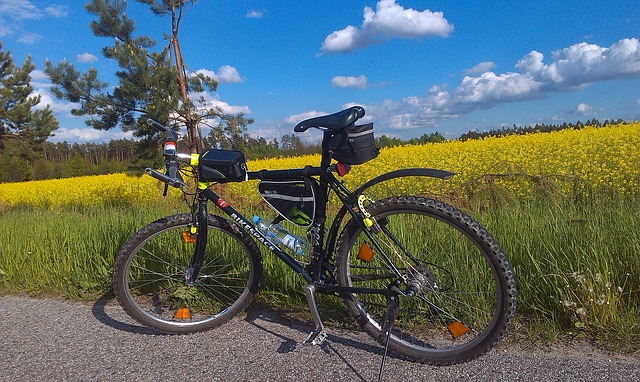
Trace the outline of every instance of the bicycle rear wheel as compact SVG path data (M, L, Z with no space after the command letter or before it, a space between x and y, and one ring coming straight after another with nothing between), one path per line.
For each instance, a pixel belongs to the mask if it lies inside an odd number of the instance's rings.
M160 219L142 228L127 241L116 258L113 276L113 288L119 302L128 314L143 325L168 333L188 333L206 330L219 326L236 315L249 305L258 289L262 271L262 259L254 241L246 234L221 217L209 215L206 249L201 270L193 285L186 285L186 273L192 257L195 243L184 243L181 233L188 230L192 219L191 214L179 214Z
M511 322L516 307L516 290L514 278L508 261L494 239L472 218L453 207L434 200L418 197L392 197L377 201L366 207L382 229L374 236L393 265L403 275L399 278L353 219L347 223L340 235L336 252L338 285L382 289L390 288L394 285L405 291L412 289L417 293L412 297L400 296L399 307L388 346L392 351L420 362L443 365L463 362L479 356L495 345L504 335ZM386 297L380 294L347 294L342 296L347 307L365 331L382 344L380 333L388 308ZM366 247L373 248L373 255L369 261Z

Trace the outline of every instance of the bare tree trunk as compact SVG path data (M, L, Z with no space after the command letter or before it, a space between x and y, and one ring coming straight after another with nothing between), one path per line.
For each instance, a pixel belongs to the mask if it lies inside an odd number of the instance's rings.
M196 122L193 118L190 108L190 102L187 93L187 87L184 68L184 63L181 52L178 37L178 31L179 17L176 13L176 7L174 6L171 13L172 19L172 41L171 41L174 52L177 71L177 79L185 112L184 116L188 139L187 145L192 153L196 153L199 145L202 149L202 144L198 139L196 131Z

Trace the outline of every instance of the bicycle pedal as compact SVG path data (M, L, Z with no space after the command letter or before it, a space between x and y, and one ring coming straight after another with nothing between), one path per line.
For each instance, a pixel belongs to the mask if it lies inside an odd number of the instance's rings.
M327 339L327 335L326 331L322 330L318 331L314 331L309 334L309 335L303 342L304 345L322 345L325 341Z

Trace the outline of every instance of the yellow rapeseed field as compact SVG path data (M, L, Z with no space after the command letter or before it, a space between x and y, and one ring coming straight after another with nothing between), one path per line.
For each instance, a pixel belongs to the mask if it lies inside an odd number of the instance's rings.
M112 174L108 175L89 176L61 179L0 184L0 204L5 203L9 205L20 205L51 208L68 205L83 206L94 206L114 203L121 204L127 203L132 204L155 200L158 192L154 192L157 181L147 176L128 176L124 174Z
M536 187L562 193L579 192L595 189L615 190L624 195L638 194L640 179L640 122L596 128L588 127L583 129L484 139L463 142L457 141L416 146L405 146L383 149L379 157L363 165L355 166L345 178L346 185L353 188L382 173L402 168L419 167L435 168L455 172L456 176L446 182L446 189L464 193L470 193L487 186L498 187L516 196L526 196ZM124 202L133 204L152 202L160 192L156 181L147 176L131 177L121 174L55 180L0 184L0 204L42 206L50 208L63 205L92 205ZM298 157L266 159L247 162L249 170L296 168L319 164L319 154ZM388 186L406 193L430 192L434 184L413 179L409 182L391 182ZM245 195L251 200L258 199L254 182L231 184L231 191L237 195ZM436 187L443 187L441 182Z

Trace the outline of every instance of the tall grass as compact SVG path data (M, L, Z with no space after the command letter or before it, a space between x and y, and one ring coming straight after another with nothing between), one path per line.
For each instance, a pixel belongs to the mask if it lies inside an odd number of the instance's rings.
M148 222L162 216L162 211L139 208L120 209L103 207L93 208L73 208L50 210L27 208L20 208L4 211L0 216L0 289L10 292L25 292L30 294L66 296L72 298L95 298L110 288L111 269L115 255L120 247L132 233Z
M640 202L638 198L621 199L602 196L593 200L571 201L543 200L502 208L485 209L477 214L479 219L498 240L513 266L518 286L518 307L520 316L541 324L549 336L568 334L581 335L588 332L593 338L605 341L614 346L639 348L640 330L640 273Z

